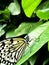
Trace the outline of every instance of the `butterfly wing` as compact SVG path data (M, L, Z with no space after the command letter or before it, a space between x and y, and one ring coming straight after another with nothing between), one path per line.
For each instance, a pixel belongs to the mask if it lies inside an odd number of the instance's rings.
M26 45L23 38L14 38L12 39L7 39L0 42L0 63L2 63L6 65L14 65L21 57L26 46Z

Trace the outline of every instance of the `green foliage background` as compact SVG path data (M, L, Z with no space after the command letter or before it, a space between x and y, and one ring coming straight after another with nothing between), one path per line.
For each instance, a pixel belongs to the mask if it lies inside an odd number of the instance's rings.
M49 63L49 0L9 0L11 1L5 0L0 0L0 40L7 38L14 37L20 37L18 36L22 37L26 37L24 36L28 34L28 36L29 34L32 39L33 37L34 43L33 41L29 43L29 47L26 48L22 57L16 64L17 65L45 65Z

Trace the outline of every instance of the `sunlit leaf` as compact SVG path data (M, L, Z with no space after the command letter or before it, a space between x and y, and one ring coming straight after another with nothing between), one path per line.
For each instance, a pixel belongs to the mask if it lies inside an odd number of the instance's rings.
M31 17L32 14L38 5L39 5L42 0L22 0L21 4L22 4L23 9L27 17Z
M26 49L22 57L17 63L16 65L19 65L23 63L27 60L40 49L49 39L49 22L46 23L38 27L33 31L30 33L29 32L30 35L28 36L33 36L35 37L31 37L29 38L33 38L31 42L30 42L28 47Z
M36 12L37 16L41 19L48 20L49 18L49 1L47 1L45 2L39 6L37 11Z

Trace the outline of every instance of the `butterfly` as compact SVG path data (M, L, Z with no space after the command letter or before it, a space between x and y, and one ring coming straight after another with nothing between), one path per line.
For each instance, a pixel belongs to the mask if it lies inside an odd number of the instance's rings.
M0 41L0 62L1 64L10 65L15 65L17 62L21 57L27 45L27 39L23 38L10 38Z

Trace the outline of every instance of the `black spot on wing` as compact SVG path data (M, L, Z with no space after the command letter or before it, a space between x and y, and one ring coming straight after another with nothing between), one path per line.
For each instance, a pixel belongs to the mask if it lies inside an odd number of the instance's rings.
M13 43L13 39L12 38L10 39L11 43Z
M18 41L17 41L18 43L20 42Z
M2 45L5 46L5 43L3 42L2 41Z
M10 53L10 50L7 51Z
M0 51L1 53L1 49Z
M4 47L1 48L4 49Z

